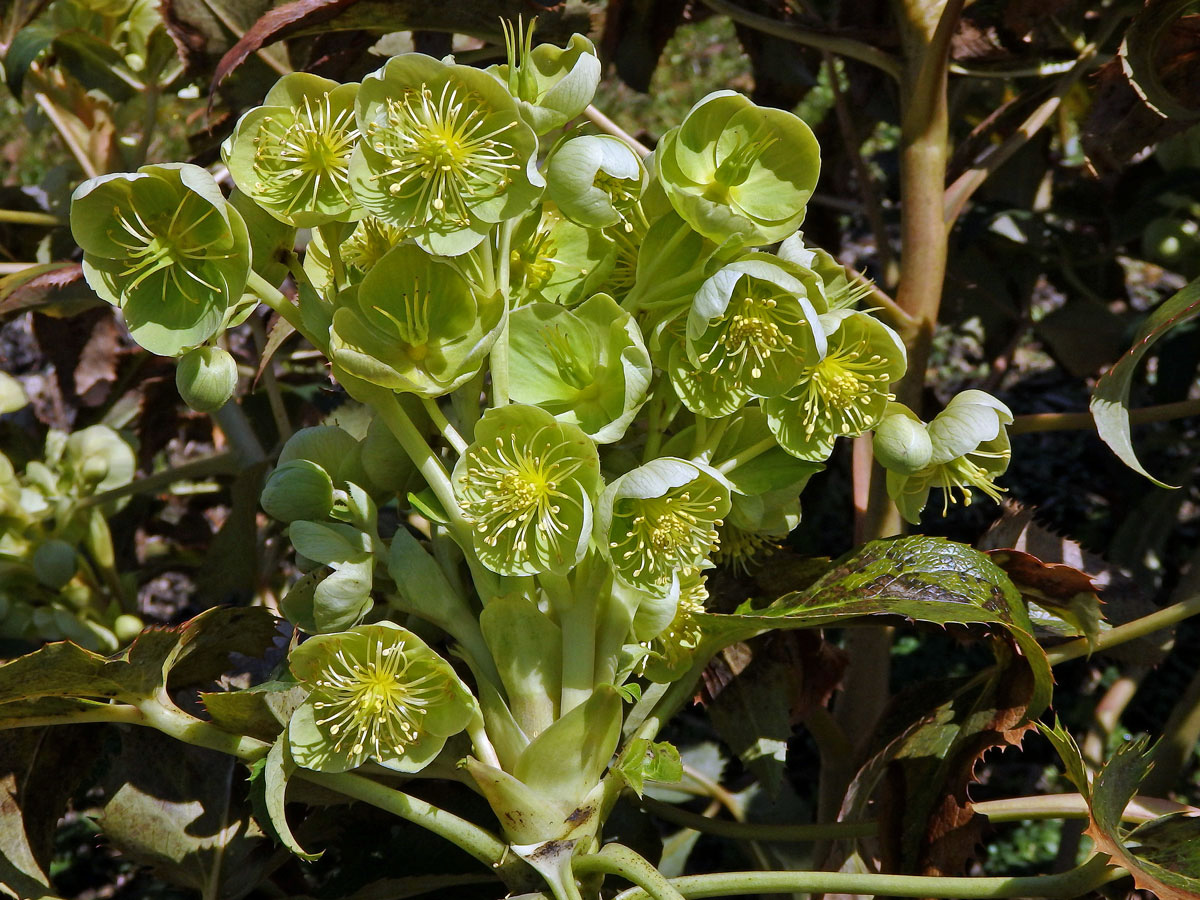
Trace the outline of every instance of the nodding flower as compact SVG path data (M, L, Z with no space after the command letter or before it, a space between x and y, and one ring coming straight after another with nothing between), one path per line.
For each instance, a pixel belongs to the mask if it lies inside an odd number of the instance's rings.
M400 771L417 771L434 758L449 737L465 729L476 711L474 699L447 663L415 635L386 621L338 633L313 636L296 648L290 656L291 671L310 693L289 722L289 744L294 760L305 768L334 772L355 768L370 760Z

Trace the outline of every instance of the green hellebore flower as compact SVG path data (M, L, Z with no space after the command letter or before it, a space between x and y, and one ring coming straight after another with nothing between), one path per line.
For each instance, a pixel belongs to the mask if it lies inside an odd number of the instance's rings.
M804 244L802 233L798 231L782 242L777 252L778 257L813 271L821 280L829 310L854 309L860 301L871 294L872 288L871 282L865 278L852 279L844 266L828 252L818 247L809 247Z
M700 568L689 568L681 573L678 579L678 592L673 615L668 624L651 639L641 641L647 652L639 664L642 674L652 682L667 683L675 680L687 669L700 646L704 634L696 617L705 611L708 594L706 580Z
M336 298L330 337L331 359L351 375L394 390L434 398L450 392L475 374L503 325L506 304L498 294L481 299L453 265L432 257L413 244L403 244L388 252L365 276L360 284L342 291Z
M525 212L538 201L545 182L536 169L537 138L521 118L514 98L491 75L470 67L444 63L422 54L410 53L392 58L381 70L363 79L355 105L362 138L350 162L350 179L353 190L367 210L408 233L428 252L451 257L470 251L496 223Z
M1006 405L982 391L968 390L957 395L927 426L932 452L929 464L912 474L889 469L887 479L887 491L907 521L917 524L933 487L943 489L943 513L955 499L954 490L960 491L964 506L972 502L971 488L976 488L998 503L1002 489L995 486L994 480L1006 470L1011 456L1010 444L1005 426L1012 422L1012 414Z
M345 221L362 215L362 209L349 186L348 173L350 158L359 137L354 111L358 84L343 84L308 73L298 72L284 75L268 93L261 106L246 112L223 147L223 157L238 188L277 219L297 227L311 227L333 221Z
M642 590L661 593L669 588L672 578L684 570L701 566L719 544L718 529L730 508L730 492L727 484L718 473L704 465L676 458L661 457L630 471L609 485L600 499L596 521L597 542L613 566L614 572L622 582Z
M311 637L291 652L289 662L292 673L310 692L288 723L288 742L293 760L304 768L327 772L344 772L371 760L398 772L419 772L439 754L448 738L464 730L476 713L476 701L448 663L414 634L387 621L339 632Z
M601 66L593 43L583 35L573 33L566 49L547 44L532 47L534 21L521 36L522 44L517 45L520 23L515 29L508 20L502 20L507 51L507 63L492 66L485 70L507 87L512 96L517 99L522 114L539 136L562 126L583 112L591 102L601 77Z
M72 194L71 227L75 240L84 251L84 275L99 297L120 308L133 337L141 346L159 355L174 356L209 339L220 329L228 309L240 299L250 270L251 252L248 232L240 215L228 203L209 173L189 163L144 166L134 174L117 174L88 179Z
M565 218L551 202L543 203L541 216L530 215L523 218L514 233L510 255L510 284L514 307L537 301L573 306L604 287L612 287L614 265L617 261L617 246L599 229L583 227Z
M563 214L580 225L595 228L621 225L627 231L633 231L635 226L629 217L638 215L635 210L639 197L648 184L648 175L640 159L624 141L608 135L584 135L566 140L555 147L546 161L545 172L548 194Z
M539 406L553 414L559 421L578 425L589 437L601 444L620 440L645 400L652 373L650 358L635 320L606 294L598 294L571 309L549 303L532 303L513 312L510 318L510 394L512 401Z
M534 406L516 404L490 409L475 426L475 440L461 456L453 472L454 489L465 516L474 528L474 547L482 564L502 575L530 575L549 572L565 573L583 558L591 532L594 500L600 489L599 457L594 442L577 426L556 420L549 412Z
M820 322L829 342L824 357L803 369L796 384L782 396L765 400L763 406L772 432L783 448L800 459L819 461L829 458L837 437L853 437L869 431L883 416L889 402L895 398L889 390L904 374L907 362L904 344L892 329L867 314L844 309L821 315Z
M340 254L349 283L356 284L381 260L386 253L403 242L406 237L401 229L374 216L368 216L351 225L342 226L350 231L340 245ZM305 252L304 269L317 291L327 295L332 292L333 274L329 253L321 233L315 230Z
M133 447L115 431L101 423L72 432L66 439L62 449L61 468L68 480L77 486L81 494L97 494L130 484L137 468Z
M890 404L882 420L875 426L872 443L874 457L885 469L904 475L913 475L928 465L932 459L933 447L926 425L902 404Z
M818 317L824 303L816 277L800 268L790 266L764 254L753 254L720 268L701 285L695 296L687 319L685 340L686 360L677 352L671 355L672 382L685 388L679 395L694 413L711 416L725 415L752 397L777 397L793 386L806 368L814 365L826 354L826 338Z
M816 185L820 167L819 145L808 126L801 119L783 110L758 107L744 96L730 91L717 91L701 99L688 113L683 122L663 135L655 154L658 175L671 205L695 230L719 244L729 241L743 247L767 245L791 235L803 220L806 205Z

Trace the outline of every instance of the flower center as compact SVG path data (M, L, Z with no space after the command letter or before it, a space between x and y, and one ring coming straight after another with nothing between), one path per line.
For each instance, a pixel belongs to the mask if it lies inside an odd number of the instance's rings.
M335 200L345 207L356 205L348 184L349 160L359 135L352 111L347 108L334 113L328 92L316 103L305 96L302 109L264 117L259 135L254 137L254 168L259 178L254 187L264 200L290 214L295 208L312 209L323 200L327 203Z
M424 347L429 341L431 332L430 309L431 293L428 289L422 292L419 277L414 277L410 289L399 294L403 315L398 317L388 310L376 305L371 308L391 323L398 338L412 350ZM418 355L424 358L425 352Z
M956 502L954 490L961 492L963 506L970 506L972 501L971 487L977 488L994 501L998 502L1002 500L1001 494L1006 489L996 486L992 480L993 476L975 459L1003 459L1006 453L983 451L979 449L937 467L933 480L934 484L944 489L943 498L943 514L947 513L949 504Z
M806 324L804 319L788 309L788 305L781 307L776 299L769 297L759 298L748 294L731 307L734 311L723 319L724 328L712 348L698 357L700 363L705 365L714 353L720 353L736 369L732 374L734 387L740 387L743 382L743 372L748 369L751 378L759 379L773 354L788 352L794 343L793 337L787 333L787 329Z
M462 502L463 514L483 536L484 544L495 548L501 539L510 539L515 550L523 553L539 535L546 540L567 532L567 526L560 516L563 502L577 502L558 487L583 463L558 459L555 446L531 451L544 428L524 447L517 447L516 437L497 437L492 447L480 445L473 453L463 481L468 494Z
M387 645L379 638L368 649L365 659L355 658L343 648L338 650L332 662L315 683L314 691L322 698L313 704L317 710L328 711L316 724L328 727L329 734L336 738L334 749L339 751L349 743L349 752L356 765L368 756L380 759L391 755L420 738L422 720L440 691L436 674L431 672L413 678L412 663L402 645Z
M806 437L811 437L821 423L832 434L860 434L872 426L875 417L874 410L881 402L895 398L886 389L891 376L886 370L889 361L878 354L870 354L867 341L861 339L832 350L820 362L804 371L798 383L803 392L800 401Z
M658 583L668 583L672 571L694 565L720 545L717 528L723 521L714 517L717 507L707 500L693 498L691 491L676 487L661 497L644 499L627 498L623 502L625 514L631 516L628 533L620 540L611 542L610 547L621 560L633 563L632 577L640 577L645 571Z
M423 226L435 220L466 226L470 222L470 207L498 195L512 182L508 171L521 168L511 161L515 155L495 139L517 124L513 121L491 128L484 99L472 91L460 96L458 87L446 82L437 98L427 85L386 101L383 123L370 123L367 130L375 150L385 156L389 167L374 178L385 183L390 195L413 204L405 227Z
M341 247L342 256L346 264L364 271L374 266L386 252L401 242L403 238L401 230L373 216L368 216L358 223L350 237Z

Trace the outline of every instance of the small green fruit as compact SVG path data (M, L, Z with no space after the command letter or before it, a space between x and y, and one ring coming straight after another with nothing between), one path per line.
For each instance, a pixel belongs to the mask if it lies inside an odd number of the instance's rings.
M40 583L53 590L61 590L74 576L77 570L77 561L75 548L67 542L57 539L52 539L44 542L38 546L33 555L32 562L35 574Z
M113 631L118 640L123 644L130 642L139 635L145 626L143 621L140 617L130 614L122 614L116 618L113 624Z
M894 414L885 417L876 428L873 440L874 457L887 469L906 475L914 474L929 464L932 456L932 443L924 423L902 414Z
M181 397L190 408L201 413L213 412L223 406L233 394L238 378L236 362L228 352L218 347L203 346L187 352L178 362L176 372L176 384Z
M332 479L322 467L306 459L294 459L280 465L270 476L262 492L261 503L264 510L275 519L289 523L299 520L308 521L321 521L327 517L334 503Z

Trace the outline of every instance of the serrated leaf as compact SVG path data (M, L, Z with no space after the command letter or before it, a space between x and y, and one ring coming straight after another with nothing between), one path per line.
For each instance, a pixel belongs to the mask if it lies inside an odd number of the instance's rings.
M295 855L307 861L313 861L320 858L324 851L313 854L304 850L292 834L286 818L286 791L288 779L296 767L287 751L286 736L282 736L273 744L262 765L261 773L257 775L256 782L261 779L262 798L268 821L278 840Z
M1200 311L1200 278L1189 284L1154 310L1137 331L1132 346L1097 383L1089 406L1100 437L1126 465L1149 479L1156 485L1166 488L1174 487L1155 478L1140 464L1132 445L1128 404L1131 381L1140 361L1154 344L1172 329L1194 318Z
M668 742L652 742L644 737L631 742L623 753L617 765L617 771L639 798L643 796L646 779L662 783L676 783L682 780L683 772L683 765L678 749Z
M1180 52L1194 40L1191 28L1182 20L1196 8L1193 0L1150 0L1132 20L1119 51L1122 67L1131 85L1144 102L1163 118L1189 120L1200 117L1200 108L1184 102L1164 84L1163 75L1170 74L1173 82L1181 86L1188 86L1189 76L1194 74L1196 65ZM1185 99L1196 100L1194 95Z
M812 628L883 615L936 624L980 625L1011 635L1033 671L1035 684L1027 715L1034 717L1049 704L1053 678L1044 652L1033 637L1031 622L1020 595L1006 574L983 554L967 546L931 536L915 535L872 541L843 556L807 589L783 596L763 610L742 607L734 614L703 614L697 616L711 645L723 646L765 631L787 628Z

